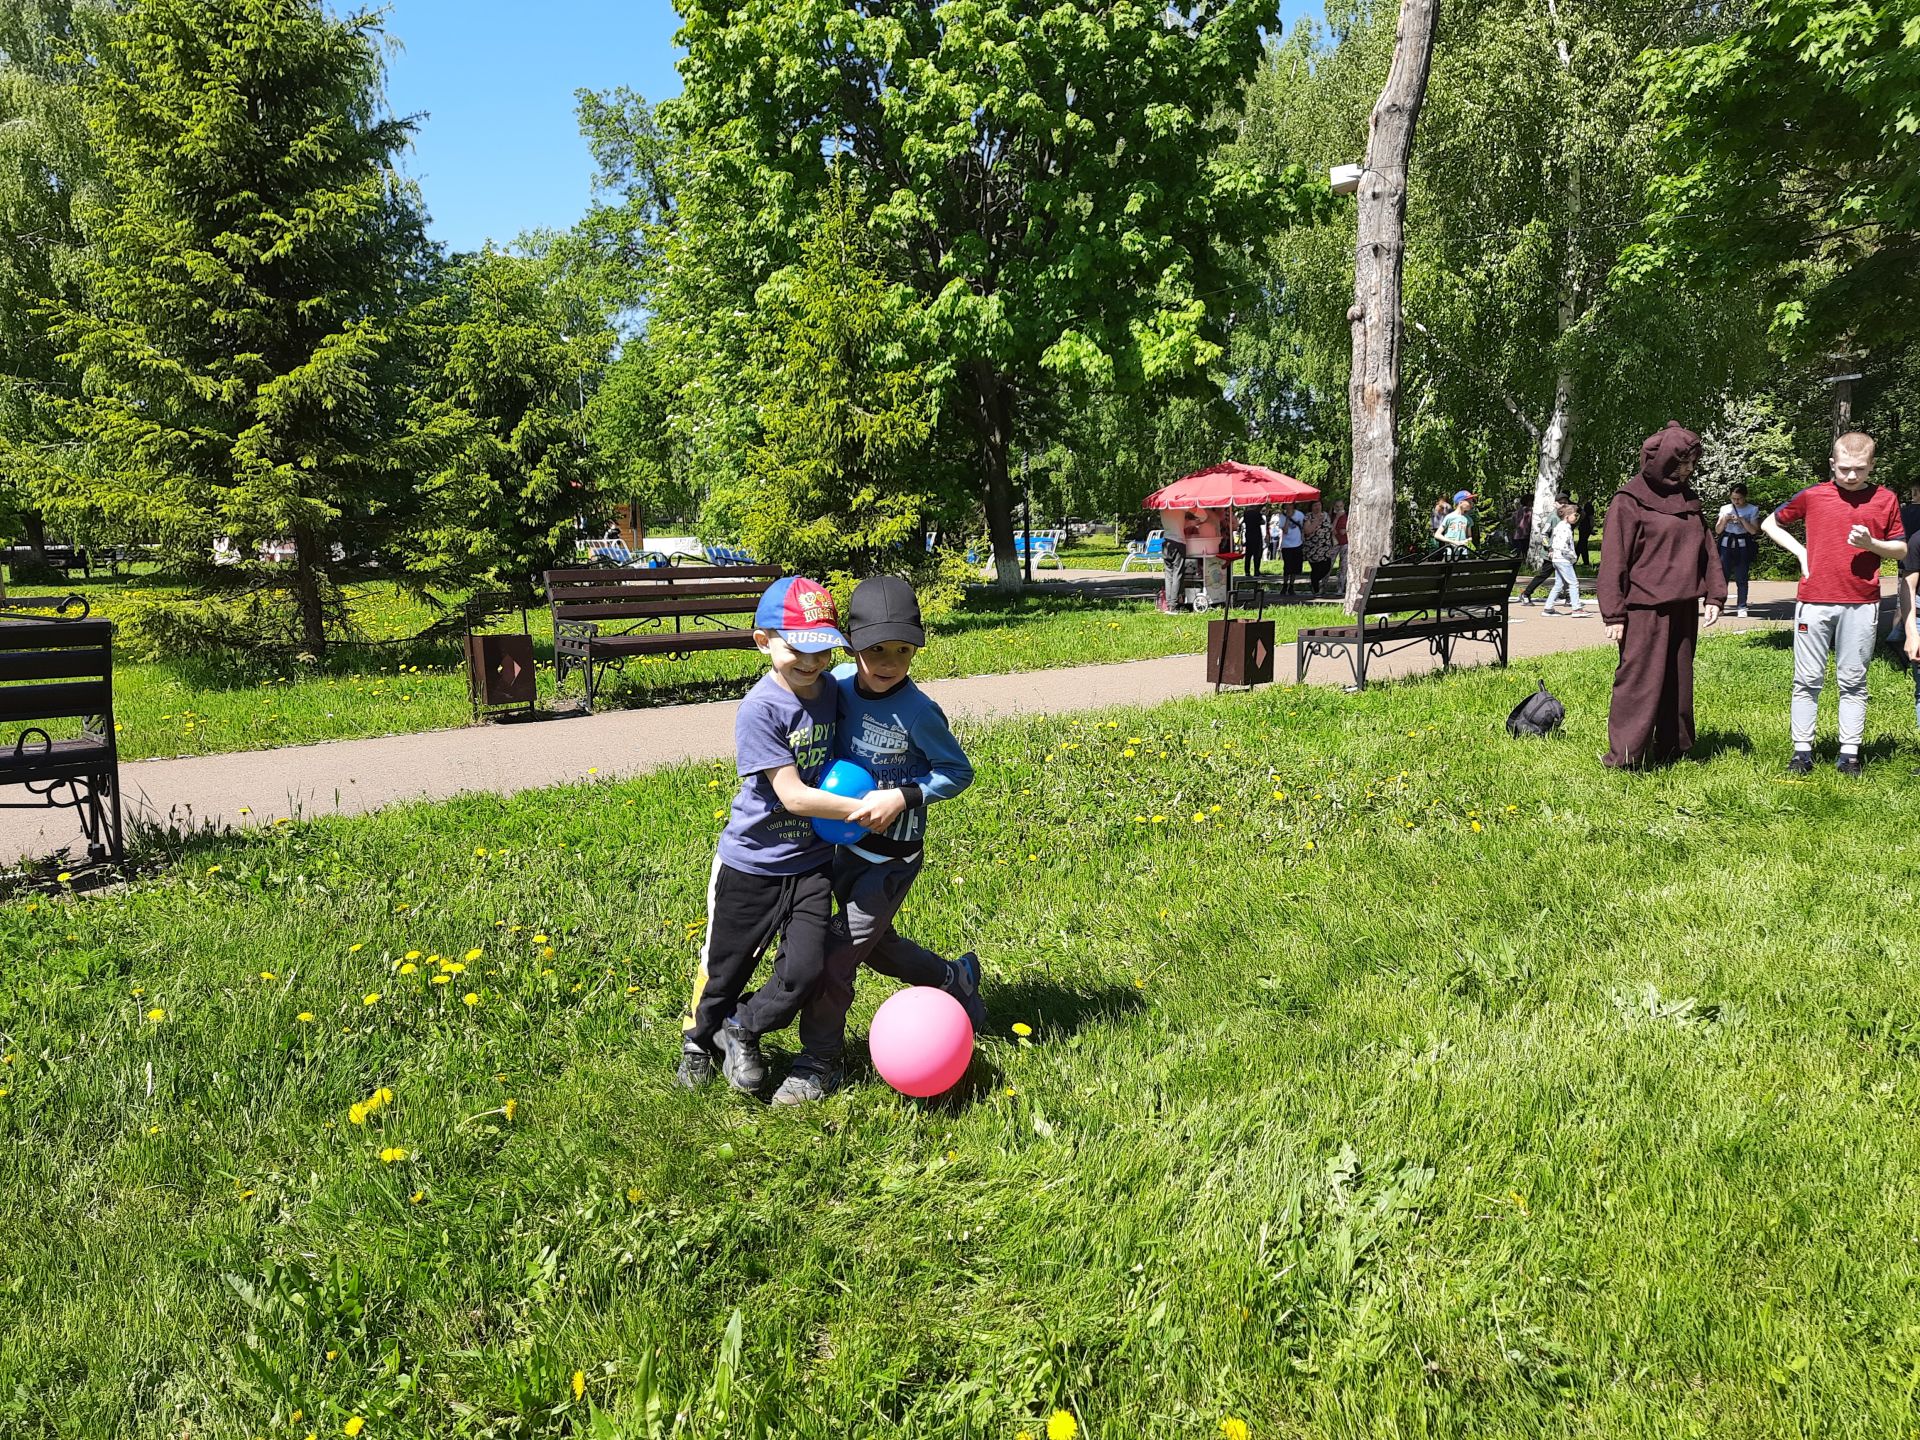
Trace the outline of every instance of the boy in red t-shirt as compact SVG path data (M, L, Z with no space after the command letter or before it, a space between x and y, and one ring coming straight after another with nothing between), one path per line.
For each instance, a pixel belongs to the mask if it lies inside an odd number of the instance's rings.
M1802 490L1763 521L1762 532L1795 555L1802 566L1795 617L1791 774L1810 774L1818 707L1829 655L1833 654L1840 693L1838 712L1840 745L1836 768L1844 774L1859 774L1867 703L1867 672L1877 638L1881 561L1905 558L1904 530L1896 497L1870 480L1875 462L1875 441L1861 432L1840 435L1832 448L1832 480ZM1807 540L1804 546L1782 527L1804 520Z

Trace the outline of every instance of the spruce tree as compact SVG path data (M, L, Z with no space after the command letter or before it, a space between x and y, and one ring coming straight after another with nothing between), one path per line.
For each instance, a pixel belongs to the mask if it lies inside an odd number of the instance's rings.
M397 572L420 508L415 478L440 461L459 424L423 401L408 372L404 320L428 257L419 200L394 167L413 125L385 108L378 15L333 16L314 0L133 0L104 23L84 109L109 202L82 211L91 244L81 265L84 301L61 306L56 332L84 379L84 394L62 407L85 458L57 482L58 501L157 538L175 562L204 568L217 537L230 537L245 556L261 541L292 540L292 566L260 569L253 583L291 593L291 633L312 654L324 650L341 577Z

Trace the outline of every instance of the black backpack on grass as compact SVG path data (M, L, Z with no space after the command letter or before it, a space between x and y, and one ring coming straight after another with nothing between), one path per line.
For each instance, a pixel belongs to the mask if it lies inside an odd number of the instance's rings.
M1506 726L1510 734L1516 737L1544 737L1556 730L1563 724L1566 712L1563 704L1548 691L1542 679L1537 691L1528 696L1513 709L1507 718Z

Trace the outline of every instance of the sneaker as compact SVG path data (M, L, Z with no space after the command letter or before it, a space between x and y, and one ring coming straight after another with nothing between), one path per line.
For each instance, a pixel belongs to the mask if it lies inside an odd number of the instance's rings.
M1550 616L1556 616L1564 612L1558 611L1551 606L1543 606L1542 611L1543 617Z
M1740 619L1749 619L1749 612L1747 606L1742 606L1737 609L1736 616Z
M1799 775L1810 775L1814 767L1812 754L1811 750L1795 750L1787 765L1788 774Z
M1525 595L1520 598L1520 603L1524 606L1529 607L1533 606L1535 602L1532 596Z
M802 1054L795 1062L790 1072L773 1094L771 1104L778 1106L796 1105L820 1101L837 1091L843 1085L843 1072L839 1063Z
M1835 768L1839 773L1846 775L1860 775L1863 771L1863 763L1861 757L1856 753L1851 754L1842 754L1836 759Z
M756 1093L764 1086L767 1076L766 1064L760 1050L758 1037L729 1018L714 1039L721 1056L720 1071L732 1088L743 1093Z
M675 1072L675 1081L680 1087L690 1090L697 1090L709 1084L716 1078L718 1072L714 1057L704 1048L685 1048Z
M948 964L948 979L942 988L961 1002L977 1035L984 1030L988 1017L986 1008L979 995L981 968L975 952L967 951Z

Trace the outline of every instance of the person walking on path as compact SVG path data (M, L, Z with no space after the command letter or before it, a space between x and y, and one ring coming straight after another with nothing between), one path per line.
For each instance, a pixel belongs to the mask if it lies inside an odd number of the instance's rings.
M1597 590L1600 611L1610 638L1620 646L1608 721L1609 747L1601 762L1610 768L1632 768L1680 759L1694 744L1693 664L1704 598L1707 627L1718 622L1727 587L1716 548L1709 538L1697 493L1688 484L1702 453L1698 436L1674 422L1643 442L1639 474L1614 496L1606 515Z
M1758 507L1748 502L1747 486L1737 483L1730 487L1728 502L1721 507L1715 528L1723 571L1736 591L1738 618L1748 617L1750 569L1761 531L1761 522Z
M1591 566L1590 545L1594 524L1594 505L1590 497L1579 502L1577 512L1575 526L1579 565Z
M1570 601L1569 615L1578 616L1585 615L1585 607L1580 598L1577 576L1574 566L1574 543L1573 521L1578 508L1564 501L1558 508L1558 517L1551 534L1548 556L1556 574L1543 608L1543 615L1555 614L1554 606L1564 590Z
M1293 506L1288 506L1283 513L1284 527L1281 542L1281 555L1283 570L1282 596L1293 596L1303 568L1304 512Z
M1550 543L1543 551L1538 567L1518 597L1523 605L1532 606L1535 594L1557 575ZM1562 494L1556 498L1556 515L1561 507L1571 503L1566 495Z
M1323 502L1316 499L1310 503L1302 528L1302 553L1310 575L1310 593L1316 596L1320 594L1332 569L1336 551L1333 517L1327 513Z
M1257 578L1260 574L1264 550L1266 523L1266 511L1264 506L1250 506L1243 512L1244 562L1245 575L1249 578Z
M1433 538L1449 556L1464 556L1472 551L1472 493L1464 490L1456 493L1452 509L1436 527Z
M1454 502L1449 500L1444 495L1436 500L1432 513L1432 518L1430 528L1431 532L1438 532L1454 508Z
M1872 482L1876 444L1864 433L1850 432L1835 440L1831 456L1832 479L1802 490L1764 520L1763 533L1794 555L1802 568L1795 612L1791 774L1811 773L1819 701L1830 653L1840 691L1838 706L1839 746L1836 768L1843 774L1859 774L1867 705L1867 672L1877 639L1881 560L1905 558L1907 548L1899 508L1892 493ZM1804 521L1806 540L1803 546L1783 526Z
M1915 604L1916 578L1903 561L1898 575L1895 613L1887 637L1888 643L1898 646L1903 658L1907 658L1904 632L1907 618ZM1904 533L1910 540L1920 533L1920 480L1908 485L1907 498L1899 506ZM1920 674L1916 674L1916 684L1920 687Z

